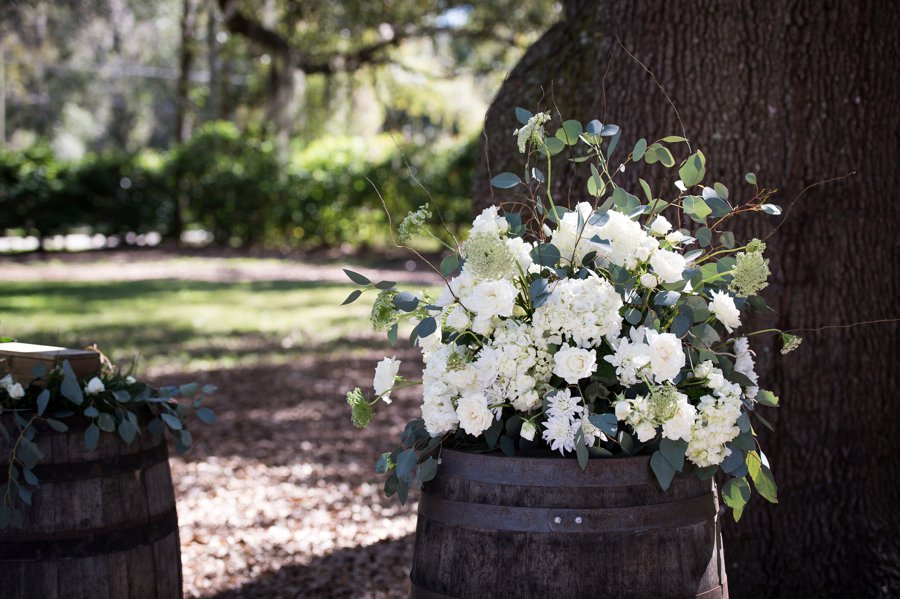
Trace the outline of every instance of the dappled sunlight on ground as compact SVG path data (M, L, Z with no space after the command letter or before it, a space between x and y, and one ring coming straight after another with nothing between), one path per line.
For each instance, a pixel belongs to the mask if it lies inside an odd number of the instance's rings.
M380 409L370 427L361 431L351 427L343 393L348 387L370 385L374 363L382 355L371 351L360 357L305 358L283 366L204 372L201 381L221 387L211 404L220 417L212 427L195 427L195 448L189 455L171 458L178 503L186 591L187 596L268 597L404 597L408 591L408 577L415 523L415 495L405 507L381 494L382 478L373 472L374 459L395 442L407 418L417 414L416 392L399 393L391 410ZM412 376L415 351L399 350L406 376Z

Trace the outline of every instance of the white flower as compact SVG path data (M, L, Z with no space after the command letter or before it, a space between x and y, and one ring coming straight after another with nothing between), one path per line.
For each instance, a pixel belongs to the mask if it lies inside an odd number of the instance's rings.
M497 236L506 233L510 227L505 217L499 215L498 207L493 205L484 209L480 215L474 219L472 228L469 234L470 237L477 234L486 233Z
M25 392L21 384L17 383L5 386L8 393L11 399L15 400L23 398L25 394Z
M543 439L549 443L552 450L559 450L563 456L565 452L574 450L575 442L575 431L569 418L562 416L549 418L544 424Z
M746 337L742 337L735 340L734 345L734 350L736 357L734 370L744 375L754 383L758 382L758 376L755 370L755 366L753 357L753 353L749 348L749 342Z
M505 241L507 247L515 258L523 272L527 272L534 262L530 254L534 246L519 237L506 238Z
M740 312L735 305L734 300L727 293L719 291L713 291L709 305L709 309L724 326L729 333L741 325L740 316Z
M662 436L672 440L682 439L686 441L690 441L691 433L696 417L696 408L688 402L687 396L683 394L678 394L679 399L678 404L678 410L674 416L663 424L662 429Z
M603 226L596 228L596 234L602 239L608 240L611 249L598 251L599 255L608 258L611 263L631 269L635 269L639 262L646 261L659 246L659 242L648 235L639 224L626 216L614 210L607 211L609 218Z
M543 124L551 119L550 113L540 112L531 116L524 126L514 131L517 136L517 141L519 152L524 154L527 142L532 141L538 142L543 140L544 132Z
M686 262L683 256L675 252L660 249L656 251L650 259L650 263L654 271L659 277L663 281L667 283L676 283L682 280L682 274L686 267Z
M456 410L460 425L467 433L475 436L479 435L489 428L492 422L494 415L487 406L487 399L483 393L474 393L462 397L459 402Z
M695 378L700 379L705 379L709 377L712 371L713 367L711 360L706 360L695 367L693 373Z
M620 421L624 421L628 418L632 411L631 403L626 400L622 400L615 402L614 406L616 418Z
M646 335L647 343L649 347L650 364L655 380L659 383L673 380L684 366L686 359L681 342L673 333L659 333L653 330L647 330Z
M537 429L534 423L530 420L526 420L522 425L520 432L520 437L527 440L533 441L535 433Z
M679 231L672 231L666 235L665 240L672 245L676 245L689 238Z
M391 404L390 391L394 385L396 376L397 376L401 362L394 357L389 358L385 358L376 365L373 383L375 394L380 397L387 404Z
M11 375L12 374L8 374L1 379L0 380L0 386L4 387L4 388L13 384L13 379Z
M656 427L649 421L643 421L635 427L635 432L640 442L646 442L652 440L656 435Z
M571 421L579 414L584 411L579 402L580 398L576 396L574 398L569 389L563 389L558 391L553 395L548 397L547 401L549 405L547 412L548 416L552 418L559 417L564 417Z
M619 312L623 305L622 298L608 281L597 276L589 276L585 279L562 279L552 284L552 291L549 300L534 311L533 325L542 337L555 344L561 344L564 337L583 349L597 347L607 335L618 336L622 325L622 317Z
M663 215L658 215L650 225L650 231L655 234L659 236L663 236L667 234L672 228L671 224Z
M713 368L708 376L708 381L707 385L709 389L716 390L721 389L726 383L724 376L721 370Z
M577 384L580 379L590 376L594 371L596 367L596 355L594 351L589 351L584 349L567 346L558 351L554 356L554 364L553 373L562 378L568 383L573 384Z
M584 417L574 422L574 427L577 434L578 427L581 427L583 435L584 442L586 446L591 447L595 445L598 440L606 441L608 439L606 435L591 423L587 417Z
M465 309L458 305L455 305L446 316L446 326L461 332L467 329L471 323L471 321Z
M490 318L496 316L511 317L513 312L517 291L514 285L506 280L492 280L479 283L465 299L464 303L470 309L475 312L479 319Z
M604 359L616 368L617 377L622 385L635 385L638 381L638 372L649 363L651 358L648 346L641 341L630 340L626 338L622 338L618 345L614 354L605 356ZM632 329L633 336L643 339L643 331L636 329Z
M97 377L93 377L87 384L85 388L87 395L98 395L104 391L105 391L105 386L101 379Z
M651 273L646 273L640 276L639 281L642 286L648 289L654 289L658 285L658 281L656 277Z
M127 385L131 385L136 384L137 380L134 376L128 375L125 380Z

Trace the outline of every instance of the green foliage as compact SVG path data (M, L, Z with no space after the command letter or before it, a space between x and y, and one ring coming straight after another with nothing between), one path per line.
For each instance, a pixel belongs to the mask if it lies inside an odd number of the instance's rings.
M467 221L470 205L468 198L476 151L476 140L448 143L423 150L409 144L397 145L389 134L367 140L359 137L326 137L295 151L287 165L280 164L272 143L253 133L242 132L231 122L211 122L198 129L189 141L167 153L115 154L89 155L79 162L58 162L45 146L38 145L22 153L1 152L0 162L0 230L15 230L44 237L84 228L107 235L159 231L166 239L174 235L173 220L178 201L186 206L186 226L208 230L217 245L315 248L350 243L357 245L384 243L388 224L379 195L392 213L405 213L431 198L454 233Z

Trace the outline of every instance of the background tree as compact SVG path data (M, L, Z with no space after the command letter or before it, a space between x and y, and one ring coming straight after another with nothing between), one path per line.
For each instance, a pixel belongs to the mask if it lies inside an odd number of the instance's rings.
M755 170L761 184L779 189L786 214L779 220L751 219L738 234L763 236L781 227L768 241L773 274L767 298L777 314L769 320L782 329L802 329L898 316L898 247L894 231L900 222L897 198L900 88L890 57L900 52L900 8L877 2L657 2L618 0L565 2L564 18L528 49L492 103L473 192L477 210L492 201L489 173L517 169L521 162L510 133L517 126L512 107L557 107L564 118L610 122L621 125L620 159L638 138L682 133L675 111L651 76L622 49L627 48L653 73L678 109L688 136L710 159L709 181L721 180L740 198L744 171ZM779 438L764 441L779 485L779 506L753 501L739 524L726 523L726 554L732 597L886 597L900 594L900 442L895 430L900 415L898 353L900 342L897 323L806 332L803 347L778 366L770 359L777 350L775 338L755 338L761 375L783 398L774 422ZM584 199L585 187L561 161L555 198ZM856 175L812 188L792 203L811 184L855 171ZM674 189L671 182L655 181L653 189Z

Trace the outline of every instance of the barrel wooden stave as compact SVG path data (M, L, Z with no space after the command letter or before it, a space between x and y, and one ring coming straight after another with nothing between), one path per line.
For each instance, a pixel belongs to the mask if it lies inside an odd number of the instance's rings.
M24 529L0 529L0 575L0 579L5 580L3 597L17 598L166 599L182 597L182 580L175 500L165 440L145 432L127 447L117 435L101 434L97 449L90 451L84 449L84 423L76 424L67 433L43 432L35 438L44 457L34 471L42 483L34 494L31 507L23 506ZM8 415L1 415L0 424L13 431ZM8 455L9 449L0 437L0 455Z
M440 597L479 598L564 596L569 597L727 597L717 518L718 505L711 482L678 475L667 492L660 490L645 458L591 461L584 474L572 460L480 456L444 450L438 477L424 486L420 502L413 567L411 598ZM560 525L553 522L557 515L564 520ZM617 487L616 479L627 483Z

